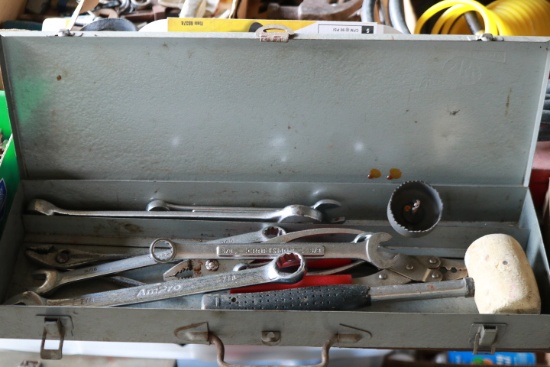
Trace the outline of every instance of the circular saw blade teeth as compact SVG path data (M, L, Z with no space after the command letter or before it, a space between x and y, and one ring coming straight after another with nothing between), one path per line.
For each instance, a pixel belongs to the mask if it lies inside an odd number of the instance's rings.
M393 192L387 206L387 217L392 227L396 232L405 237L420 237L432 231L440 221L443 209L443 203L437 191L430 185L423 181L417 180L412 180L401 183Z

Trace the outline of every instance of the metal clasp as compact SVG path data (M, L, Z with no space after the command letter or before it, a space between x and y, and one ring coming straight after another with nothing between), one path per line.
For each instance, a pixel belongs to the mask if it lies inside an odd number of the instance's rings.
M473 344L473 354L487 353L494 354L496 350L496 346L506 327L506 324L472 324L470 331L470 343Z
M491 33L484 33L476 35L476 40L479 41L502 41L504 40L503 37L499 36L495 36Z
M67 332L72 330L72 322L70 317L66 316L60 317L45 317L44 322L44 326L41 343L40 352L40 358L48 360L58 360L62 358L62 352L65 336ZM46 349L45 345L48 338L57 339L59 343L57 349Z
M289 42L290 37L294 35L294 31L290 28L286 26L277 24L270 25L266 25L261 27L256 30L255 34L260 40L260 42ZM269 30L280 30L280 32L266 32Z

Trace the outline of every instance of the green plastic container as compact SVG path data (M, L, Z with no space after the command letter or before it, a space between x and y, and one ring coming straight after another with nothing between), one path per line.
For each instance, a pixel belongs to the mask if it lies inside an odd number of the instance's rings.
M16 192L20 179L16 155L7 105L4 91L0 91L0 128L2 131L4 139L8 138L8 143L5 151L0 160L0 234L3 230Z

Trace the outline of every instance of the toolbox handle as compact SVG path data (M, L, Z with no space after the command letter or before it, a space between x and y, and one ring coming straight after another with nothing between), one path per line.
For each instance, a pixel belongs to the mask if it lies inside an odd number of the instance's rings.
M217 350L217 362L220 367L251 367L250 365L232 364L224 361L225 348L223 343L219 337L214 334L210 332L208 338L209 343L214 344ZM324 344L321 350L321 360L319 364L311 365L304 365L300 367L324 367L328 366L329 358L329 350L331 346L339 340L339 336L340 335L336 334ZM270 365L268 366L261 366L264 367L286 367L281 365Z
M294 35L294 31L290 28L284 25L280 24L270 24L261 27L257 29L255 33L257 38L259 38L261 42L289 42L290 37ZM278 30L281 32L266 32L269 30Z

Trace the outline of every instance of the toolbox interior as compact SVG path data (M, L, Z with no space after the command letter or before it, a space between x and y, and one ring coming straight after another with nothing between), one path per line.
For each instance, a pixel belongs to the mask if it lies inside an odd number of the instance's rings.
M23 209L18 225L8 228L5 238L19 238L6 244L17 251L14 272L3 280L2 288L7 299L38 284L31 276L33 271L41 267L24 256L26 246L55 244L58 248L76 248L101 252L142 254L147 253L150 243L157 238L186 239L201 241L229 236L261 229L267 223L167 219L84 218L63 216L46 216L26 211L24 205L34 198L42 198L72 209L92 208L109 210L140 209L147 203L134 200L136 196L146 197L156 192L163 192L179 202L187 202L201 190L210 201L226 192L223 201L228 206L251 206L249 186L253 188L260 206L278 206L280 202L266 202L266 198L273 197L273 183L143 182L132 182L132 190L128 190L120 181L60 181L23 181L21 194L16 199L15 206ZM467 247L477 238L490 233L505 233L513 236L522 244L535 271L542 295L549 288L545 252L532 203L524 188L437 186L445 206L443 219L433 232L420 238L405 238L396 233L388 223L385 214L387 202L396 185L352 184L331 184L324 187L346 206L351 203L347 221L344 226L361 229L367 232L386 232L392 234L392 240L384 244L393 250L412 255L429 255L452 258L462 258ZM478 313L473 298L450 298L446 299L399 302L379 302L359 311L377 312ZM84 294L114 289L120 287L99 278L60 287L51 298L69 298ZM134 305L124 307L153 308L200 309L200 295ZM168 268L168 263L122 273L131 278L150 283L162 281L161 273ZM278 183L278 194L282 196L308 192L309 183ZM281 224L285 230L291 231L330 225L298 224ZM323 240L334 241L350 241L351 237L332 237ZM12 268L13 261L5 256L4 269ZM117 206L109 205L109 199L117 197ZM547 300L543 297L543 308L546 312ZM475 208L468 203L476 202Z

